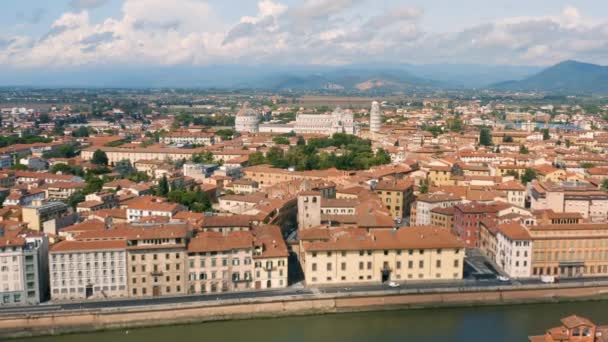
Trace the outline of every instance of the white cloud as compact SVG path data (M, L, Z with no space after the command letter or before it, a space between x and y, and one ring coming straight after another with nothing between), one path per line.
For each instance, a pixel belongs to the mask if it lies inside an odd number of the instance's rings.
M405 6L390 8L381 13L364 13L358 5L362 0L308 0L297 6L289 7L278 0L260 0L257 5L257 12L242 16L235 24L222 22L209 4L201 0L181 0L178 6L166 0L125 0L120 17L93 23L87 11L69 12L58 17L43 37L14 36L0 37L0 63L18 66L63 66L103 63L173 64L180 63L202 64L219 63L274 63L319 64L391 62L442 63L548 64L571 58L599 62L608 60L608 20L594 22L573 6L554 16L504 18L498 21L479 24L456 32L426 33L419 24L424 14L421 8Z

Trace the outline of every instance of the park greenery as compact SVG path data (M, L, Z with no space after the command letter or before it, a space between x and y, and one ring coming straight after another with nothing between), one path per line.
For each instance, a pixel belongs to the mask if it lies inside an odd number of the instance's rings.
M289 147L286 151L277 146L271 147L265 156L259 152L254 153L250 155L249 160L250 165L269 164L274 167L283 168L294 167L297 171L306 170L322 170L330 168L336 168L342 170L362 170L367 169L373 166L390 163L391 159L389 154L382 148L373 153L370 141L346 134L336 133L330 138L320 138L310 139L307 143L299 136L297 145ZM334 152L318 151L330 147L334 147L341 152Z
M21 137L14 135L2 135L0 138L0 147L4 147L9 146L16 144L23 144L44 143L48 143L52 142L52 139L46 138L40 136L32 135L25 135Z

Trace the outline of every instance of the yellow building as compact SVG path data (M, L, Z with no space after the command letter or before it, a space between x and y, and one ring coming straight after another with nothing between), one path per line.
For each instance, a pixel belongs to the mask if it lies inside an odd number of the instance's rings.
M369 232L360 228L311 229L301 233L300 242L301 260L307 286L397 281L446 280L461 279L463 270L464 244L448 231L439 227L411 227L406 229Z
M608 224L604 223L596 224L590 223L582 224L558 224L529 226L528 229L533 241L532 262L532 275L550 275L564 277L581 277L604 276L608 274Z
M451 168L447 166L432 166L429 171L428 176L428 181L431 186L435 186L454 185L454 181L451 179L452 175L451 172Z
M375 190L385 206L390 212L393 218L400 219L406 216L409 212L410 206L414 199L413 192L413 182L409 180L384 180L378 182L375 187Z
M193 155L199 154L206 151L204 148L183 149L175 148L152 147L132 148L128 149L126 148L101 146L103 147L93 147L85 149L81 151L81 158L86 161L91 160L95 151L99 149L106 153L109 163L112 164L122 160L129 160L132 164L141 160L160 160L164 161L169 160L183 160L181 159L191 160Z
M454 207L436 207L431 210L431 225L443 228L449 231L453 230L454 218Z

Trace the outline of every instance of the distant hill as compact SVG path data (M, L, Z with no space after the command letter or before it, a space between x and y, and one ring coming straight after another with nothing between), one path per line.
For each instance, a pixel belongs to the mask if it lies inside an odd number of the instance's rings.
M521 91L536 91L575 94L585 93L608 94L608 67L592 64L569 60L550 67L534 75L519 81L508 81L495 84L489 88L500 90Z
M426 79L415 76L403 70L395 69L375 69L340 68L317 73L311 74L300 73L294 75L287 73L277 74L263 82L258 82L257 86L261 88L287 90L285 89L298 90L342 90L366 92L385 91L400 91L418 88L440 88L446 86L441 82Z

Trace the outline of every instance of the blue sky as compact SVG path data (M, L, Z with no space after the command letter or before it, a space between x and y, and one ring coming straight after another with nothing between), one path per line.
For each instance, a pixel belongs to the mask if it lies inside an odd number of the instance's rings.
M11 68L52 67L70 68L83 65L132 63L156 65L188 64L201 65L224 63L260 64L440 63L547 65L566 59L575 59L608 65L608 1L516 0L507 1L459 0L299 0L61 0L3 0L0 15L3 28L0 32L0 65Z

